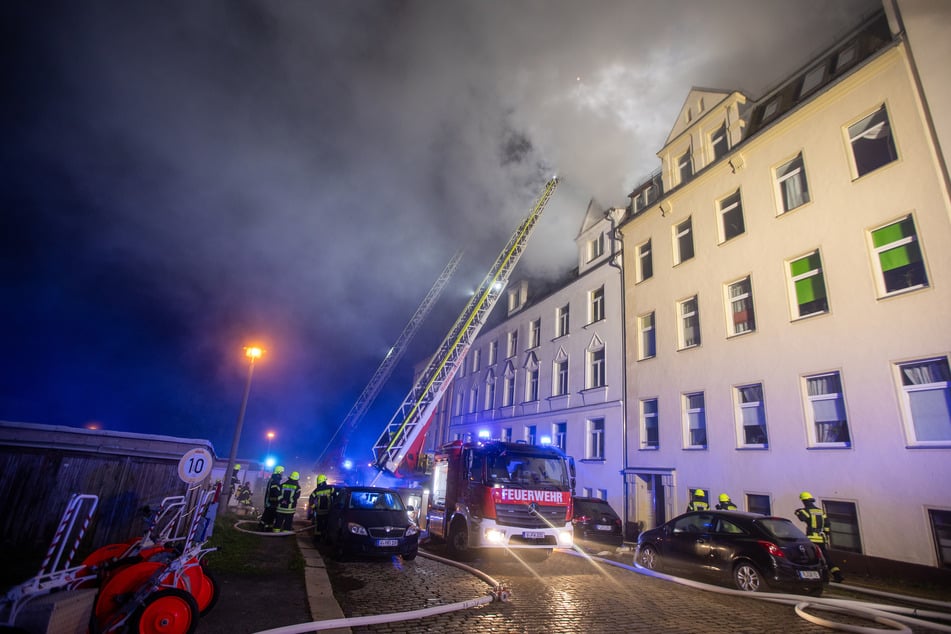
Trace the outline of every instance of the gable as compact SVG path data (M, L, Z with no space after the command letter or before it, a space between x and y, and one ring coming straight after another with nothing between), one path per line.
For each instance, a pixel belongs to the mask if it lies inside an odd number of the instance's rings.
M693 87L690 91L665 142L665 146L686 130L698 119L721 102L732 93L728 91Z

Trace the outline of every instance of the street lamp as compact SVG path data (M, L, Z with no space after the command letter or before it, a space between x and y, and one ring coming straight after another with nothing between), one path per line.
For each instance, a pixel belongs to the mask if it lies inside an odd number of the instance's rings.
M267 444L266 458L270 456L270 450L271 442L275 436L275 432L271 431L268 431L266 435L268 443Z
M218 516L222 515L230 500L232 494L231 487L231 475L233 471L238 446L241 433L250 390L255 362L263 356L264 350L258 346L244 347L245 354L249 361L247 378L243 396L239 411L228 463L223 479L222 486L228 490L223 503L219 499Z

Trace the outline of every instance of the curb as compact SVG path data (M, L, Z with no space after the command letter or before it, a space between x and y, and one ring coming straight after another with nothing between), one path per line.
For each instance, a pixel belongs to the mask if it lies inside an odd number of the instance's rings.
M307 597L312 619L316 621L321 621L346 618L335 598L323 558L313 543L313 534L307 531L297 533L298 545L305 562L305 581ZM352 634L352 630L348 627L322 630L331 634Z

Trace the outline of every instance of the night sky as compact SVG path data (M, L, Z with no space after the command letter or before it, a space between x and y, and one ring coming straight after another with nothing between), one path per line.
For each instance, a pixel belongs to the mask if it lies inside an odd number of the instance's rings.
M238 456L264 458L267 429L277 432L271 450L283 463L307 466L324 447L453 253L467 250L460 269L350 444L350 454L361 461L411 386L412 366L432 352L552 174L564 178L522 260L525 274L560 274L576 264L574 242L590 197L605 207L627 204L626 194L660 164L657 155L691 86L739 90L755 99L880 5L876 0L718 1L294 1L0 2L0 72L3 80L0 200L0 325L5 353L0 372L0 420L78 426L212 440L217 454L227 458L248 370L242 347L257 343L268 351L256 368Z

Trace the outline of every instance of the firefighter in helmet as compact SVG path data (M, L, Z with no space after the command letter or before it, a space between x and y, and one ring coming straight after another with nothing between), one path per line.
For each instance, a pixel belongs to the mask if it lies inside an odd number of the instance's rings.
M277 465L271 475L265 488L265 502L264 511L260 519L260 525L262 529L269 530L273 528L276 518L276 512L281 493L282 475L284 472L284 466Z
M316 479L316 487L310 496L308 511L314 522L314 537L320 537L325 532L330 506L330 500L334 490L332 486L328 483L326 475L320 473Z
M841 583L844 579L840 568L833 563L828 551L831 529L825 510L817 506L815 498L807 491L803 491L799 497L804 506L795 511L796 517L805 524L805 531L808 538L819 547L829 566L833 581Z
M274 525L273 532L292 531L293 518L301 492L299 481L300 474L296 470L289 475L288 479L282 482L280 496L276 511L277 518Z
M719 496L719 501L715 507L718 510L737 510L737 507L734 502L730 499L729 495L725 493L721 493Z
M706 494L703 490L698 488L693 491L691 499L687 507L687 511L701 511L709 509L709 504L706 499Z

